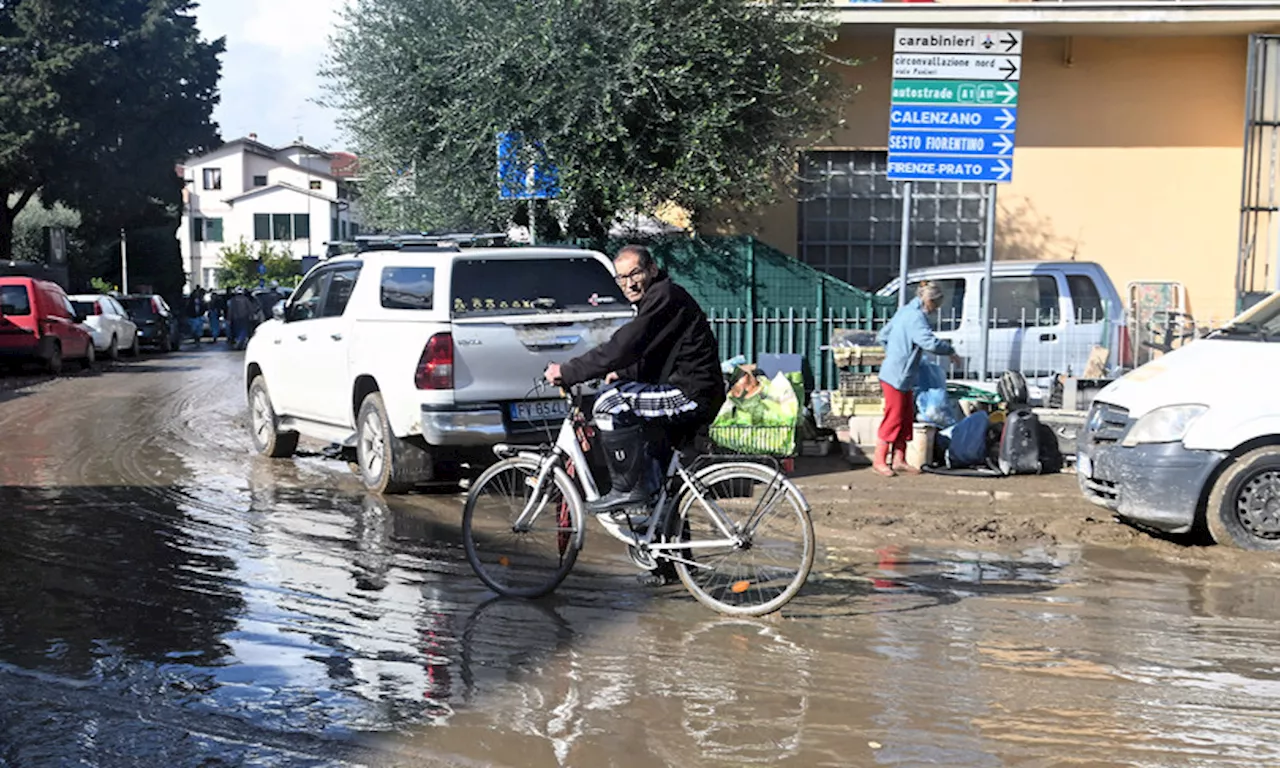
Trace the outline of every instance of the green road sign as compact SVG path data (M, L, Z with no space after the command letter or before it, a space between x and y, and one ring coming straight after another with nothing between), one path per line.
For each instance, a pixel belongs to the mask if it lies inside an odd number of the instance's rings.
M1016 106L1019 86L1018 82L987 81L918 80L893 80L891 104L931 104Z

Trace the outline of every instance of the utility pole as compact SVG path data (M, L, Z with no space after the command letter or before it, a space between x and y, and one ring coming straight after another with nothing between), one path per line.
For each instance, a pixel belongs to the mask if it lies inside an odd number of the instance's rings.
M121 292L126 295L129 293L128 282L127 243L125 229L121 227L120 234L120 252L122 275Z

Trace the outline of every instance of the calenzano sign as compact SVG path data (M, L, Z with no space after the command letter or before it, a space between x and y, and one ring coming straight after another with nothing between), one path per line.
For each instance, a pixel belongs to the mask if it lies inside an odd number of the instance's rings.
M898 180L957 181L1008 183L1012 178L1022 47L1021 30L899 29L895 31L887 177Z

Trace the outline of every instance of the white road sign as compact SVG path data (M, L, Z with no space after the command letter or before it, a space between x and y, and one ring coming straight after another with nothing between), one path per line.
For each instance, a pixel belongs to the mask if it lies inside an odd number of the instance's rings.
M1009 81L1020 80L1021 57L1017 55L970 55L919 53L895 53L893 60L893 79L915 79Z
M1023 33L1019 30L984 30L899 28L895 30L894 52L964 53L978 55L987 54L1008 54L1021 55Z

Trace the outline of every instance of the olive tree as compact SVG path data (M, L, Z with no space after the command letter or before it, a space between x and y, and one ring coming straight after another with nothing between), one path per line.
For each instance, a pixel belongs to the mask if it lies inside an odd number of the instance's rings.
M511 131L536 140L558 170L561 192L556 205L571 237L601 237L619 213L647 212L673 202L696 216L719 207L765 203L795 171L797 145L835 125L842 92L839 61L825 52L837 29L830 17L786 0L351 0L332 41L332 53L326 67L330 105L341 109L367 174L362 205L375 224L392 227L430 228L503 226L522 209L498 197L496 136Z

